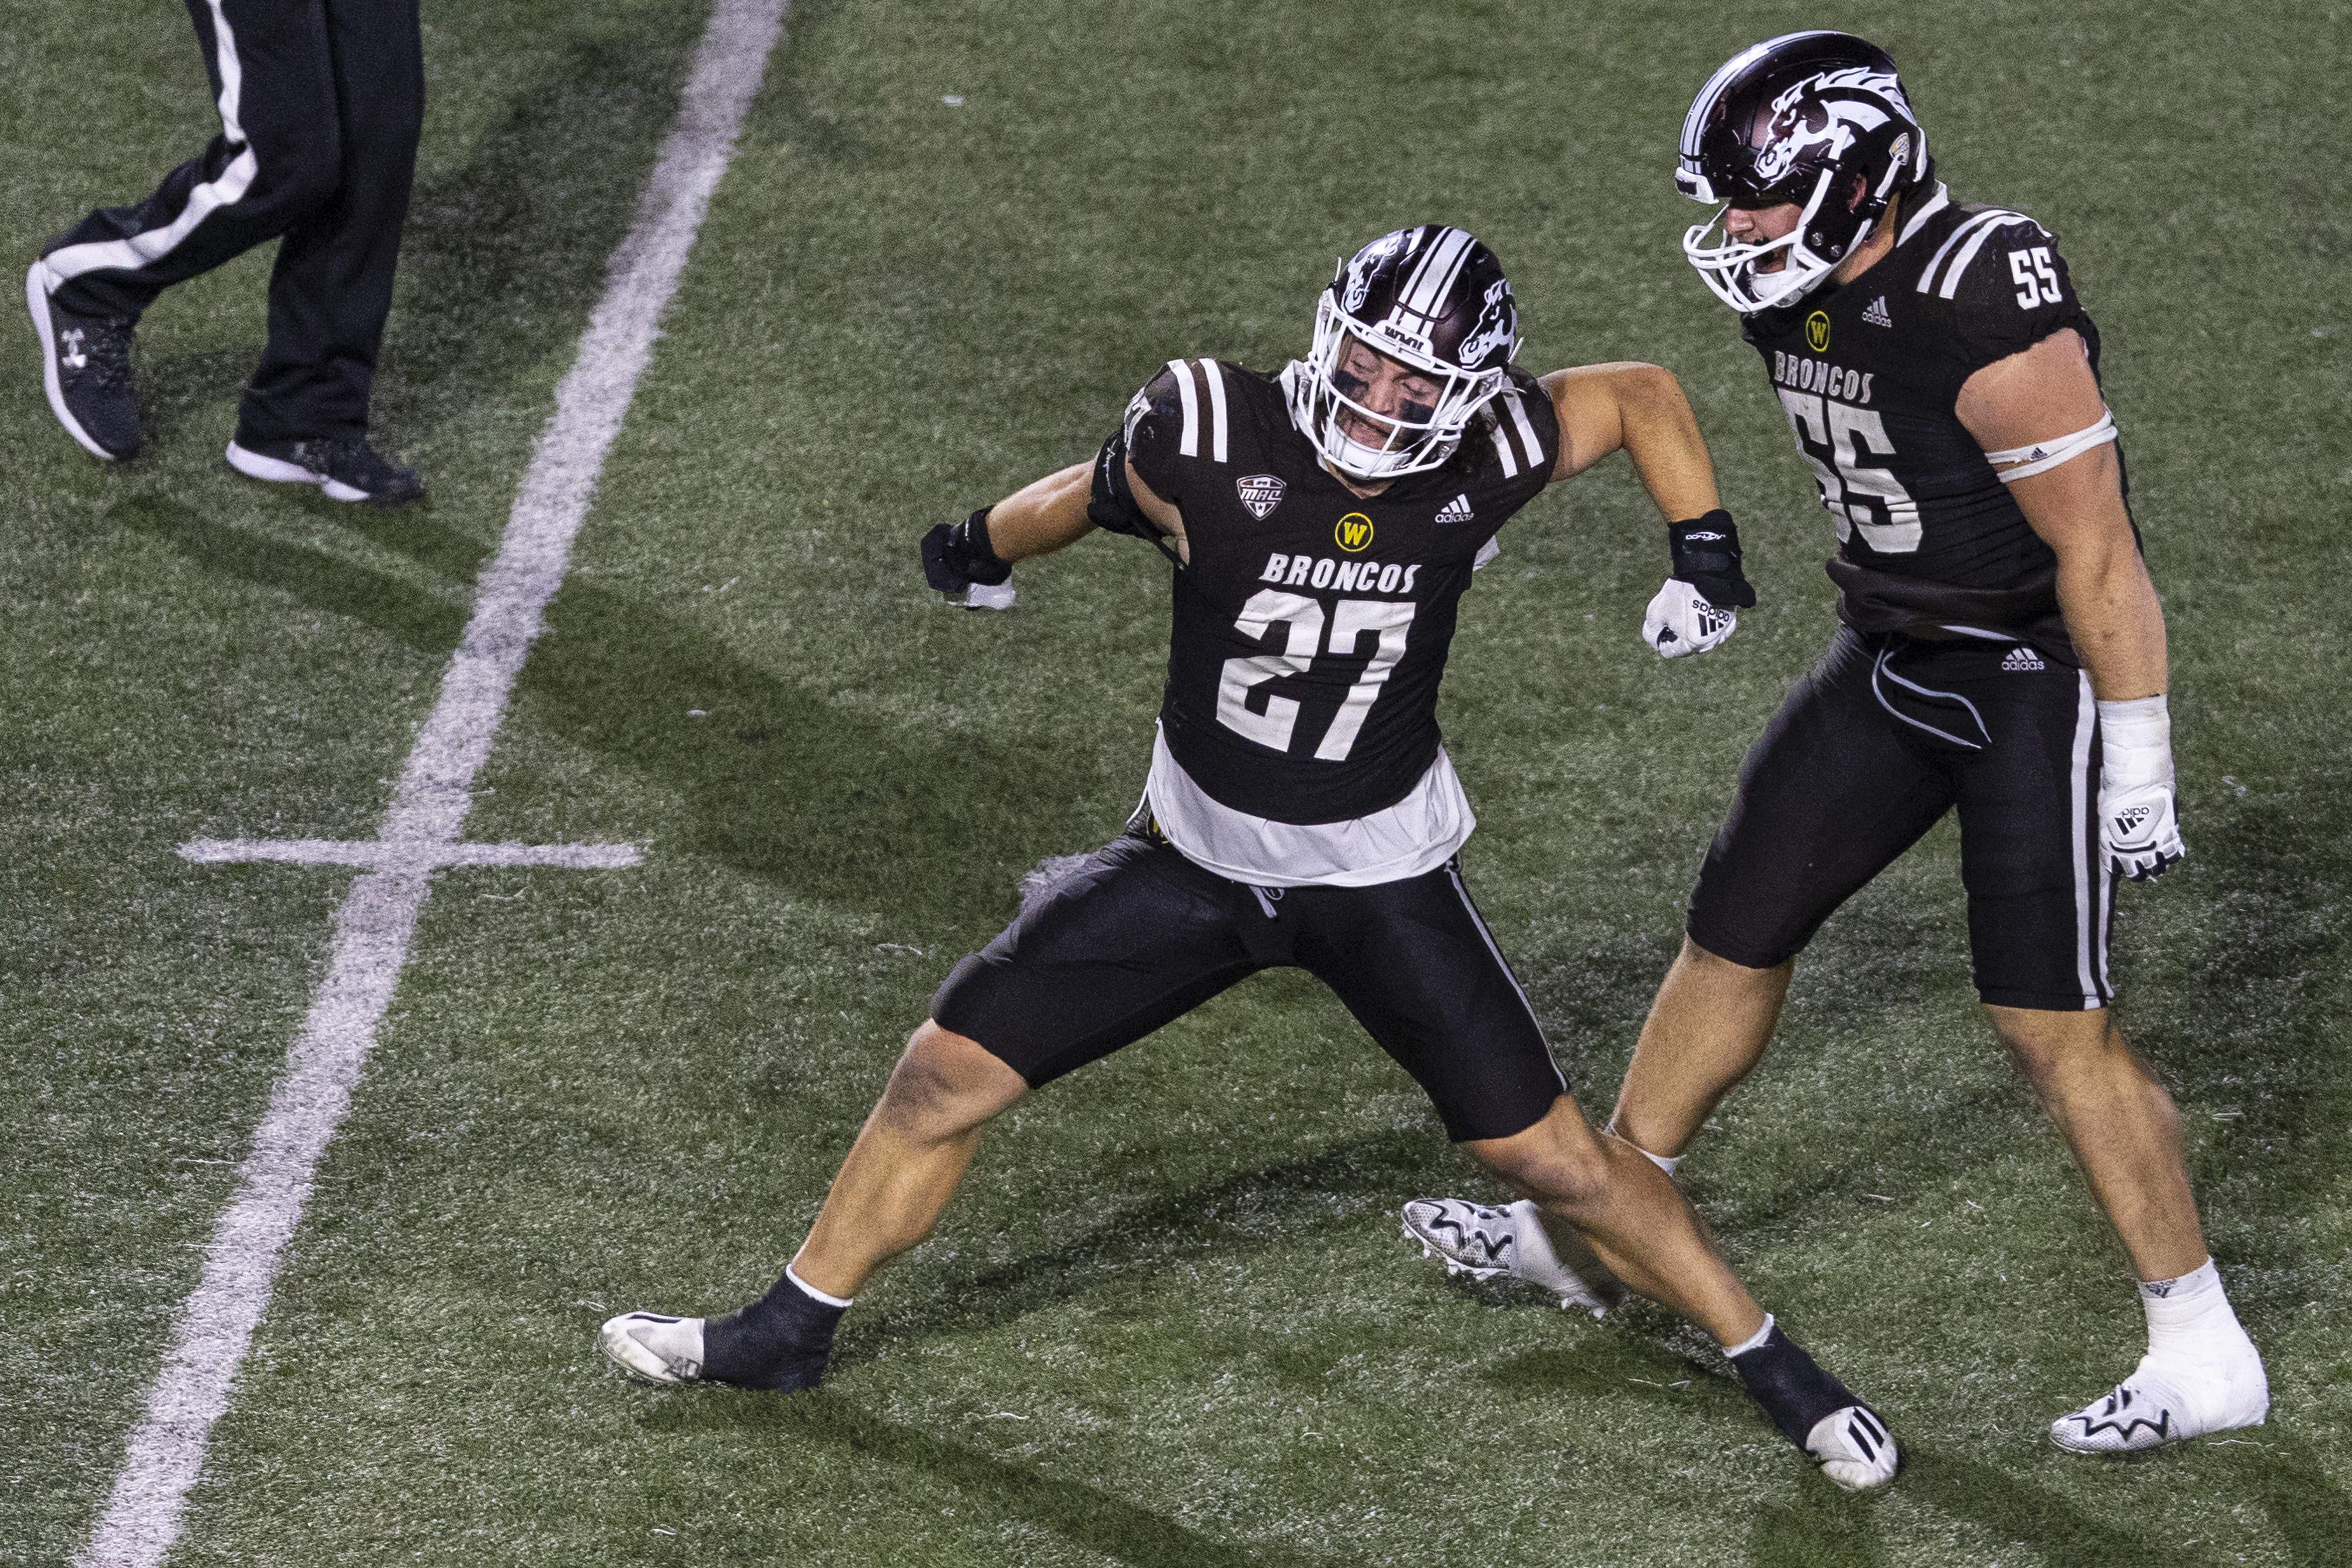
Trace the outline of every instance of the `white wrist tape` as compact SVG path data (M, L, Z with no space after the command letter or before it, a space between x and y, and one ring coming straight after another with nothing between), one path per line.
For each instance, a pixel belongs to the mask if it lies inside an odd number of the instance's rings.
M2097 702L2104 773L2114 784L2171 784L2174 776L2170 742L2170 726L2166 695L2159 694L2139 700Z
M2116 440L2118 432L2111 411L2104 411L2100 420L2090 426L2069 435L2020 447L1985 453L1987 460L1997 467L2010 463L2021 466L2000 468L1999 477L2005 484L2052 469L2101 445Z

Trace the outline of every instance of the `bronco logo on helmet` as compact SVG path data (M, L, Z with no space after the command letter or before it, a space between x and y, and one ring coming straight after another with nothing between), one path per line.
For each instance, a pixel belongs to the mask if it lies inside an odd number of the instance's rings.
M1926 137L1908 103L1890 57L1864 39L1837 31L1806 31L1769 39L1738 55L1716 72L1691 104L1683 130L1676 179L1683 195L1720 205L1712 221L1692 226L1684 237L1685 254L1712 291L1744 314L1793 303L1818 288L1843 259L1865 242L1894 199L1932 179ZM1801 208L1795 225L1777 238L1748 244L1717 234L1731 206L1752 210L1783 204Z

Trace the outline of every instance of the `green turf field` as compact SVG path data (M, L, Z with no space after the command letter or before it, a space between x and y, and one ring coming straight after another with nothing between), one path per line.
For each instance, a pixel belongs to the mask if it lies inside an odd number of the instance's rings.
M2342 174L2352 16L2344 5L1617 5L799 0L491 763L468 837L640 844L641 869L448 871L195 1491L174 1564L465 1563L1853 1565L2326 1563L2352 1560L2352 1217L2343 795L2352 400ZM1968 980L1955 841L1945 829L1833 921L1802 965L1778 1049L1684 1170L1756 1294L1890 1415L1912 1456L1890 1495L1839 1495L1759 1420L1698 1335L1639 1310L1597 1324L1497 1289L1454 1287L1398 1240L1395 1205L1422 1191L1489 1192L1405 1079L1310 982L1269 975L1020 1109L992 1139L940 1233L860 1301L824 1392L793 1400L626 1385L593 1345L608 1310L726 1309L775 1276L938 979L1009 916L1022 869L1113 835L1141 784L1164 653L1168 571L1147 548L1104 536L1023 571L1010 616L947 610L915 571L917 534L1090 451L1160 361L1205 352L1268 369L1302 349L1333 256L1403 222L1462 222L1501 252L1527 314L1530 367L1636 356L1675 368L1701 413L1764 600L1722 651L1663 666L1634 637L1665 560L1657 520L1621 461L1537 502L1465 606L1444 719L1482 823L1466 868L1588 1104L1610 1099L1743 749L1831 628L1827 523L1750 352L1678 256L1672 145L1688 94L1735 47L1795 26L1853 26L1895 49L1957 196L2014 205L2053 227L2101 325L2151 564L2169 608L2188 864L2122 900L2123 1018L2179 1099L2214 1249L2273 1378L2269 1426L2130 1464L2058 1456L2044 1425L2129 1370L2142 1334L2121 1251L1980 1023ZM176 290L142 328L150 454L101 471L50 420L21 322L0 366L0 1564L59 1563L84 1541L321 963L347 870L186 864L186 838L372 834L677 99L702 5L429 0L430 116L379 403L379 432L426 471L430 505L383 516L249 484L219 461L260 331L265 254ZM0 32L0 225L12 268L95 201L131 201L211 131L199 60L179 6L21 0Z

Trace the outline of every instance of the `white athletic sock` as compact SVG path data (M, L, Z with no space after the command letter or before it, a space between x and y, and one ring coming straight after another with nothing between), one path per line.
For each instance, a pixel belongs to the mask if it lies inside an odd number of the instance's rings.
M1727 1357L1736 1357L1760 1347L1770 1335L1775 1325L1775 1317L1768 1311L1761 1326L1748 1338L1736 1344L1727 1344L1724 1347Z
M785 1271L785 1277L799 1289L813 1300L825 1305L839 1309L846 1309L854 1304L854 1300L836 1297L818 1289L809 1284L798 1275L789 1263Z
M2210 1258L2196 1271L2168 1280L2141 1282L2139 1290L2147 1323L2150 1358L2210 1365L2232 1360L2252 1349L2227 1299L2213 1261Z

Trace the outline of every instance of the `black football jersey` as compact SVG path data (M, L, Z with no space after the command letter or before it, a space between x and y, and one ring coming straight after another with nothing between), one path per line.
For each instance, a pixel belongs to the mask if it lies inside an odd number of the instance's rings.
M1492 405L1492 428L1474 425L1448 466L1400 479L1371 499L1358 497L1321 466L1314 447L1293 423L1282 381L1212 359L1173 361L1130 402L1122 441L1138 475L1181 513L1191 562L1175 574L1171 640L1160 723L1172 756L1209 795L1237 811L1297 825L1349 820L1387 808L1408 794L1435 758L1441 740L1434 707L1457 614L1481 547L1547 483L1559 458L1559 426L1548 395L1518 369Z
M1900 212L1897 245L1859 278L1748 319L1742 334L1759 353L1833 521L1840 547L1828 570L1840 587L1840 617L1866 634L1958 624L2015 636L2074 661L2055 596L2055 561L1954 410L1961 386L1971 374L2067 327L2083 335L2095 375L2100 339L2078 299L2053 237L2032 219L2004 208L1951 203L1942 187L1916 213Z

